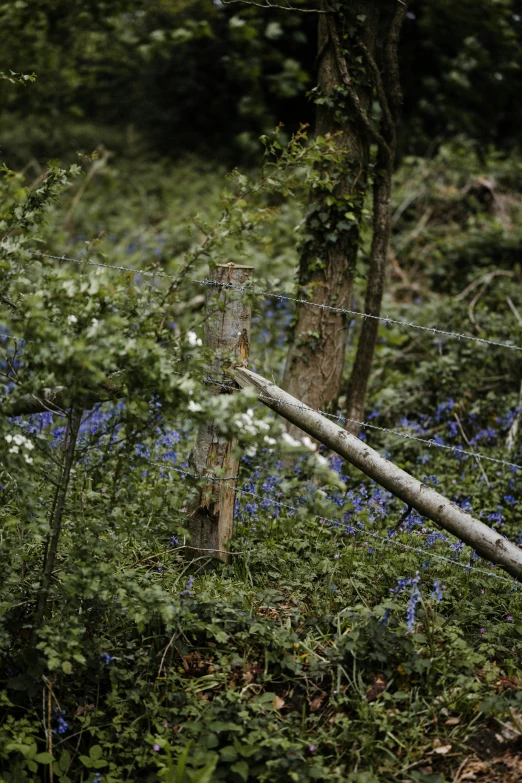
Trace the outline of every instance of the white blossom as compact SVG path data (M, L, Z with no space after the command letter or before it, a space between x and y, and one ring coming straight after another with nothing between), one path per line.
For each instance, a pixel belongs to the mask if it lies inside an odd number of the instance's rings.
M302 443L307 449L311 451L315 451L317 447L308 436L306 436L302 438Z
M97 318L92 318L91 324L89 328L86 333L87 337L94 337L98 331L99 327L99 322Z
M16 454L20 452L20 447L24 447L25 449L30 450L34 449L34 445L31 440L30 440L20 433L16 433L14 436L9 434L5 436L5 439L8 444L13 443L8 453L12 453Z
M189 343L189 345L194 346L201 346L202 344L202 340L196 336L198 335L193 331L190 331L188 332L187 333L187 339Z
M67 320L70 325L71 324L77 323L78 319L77 318L74 314L72 314L67 317Z
M192 400L190 400L188 404L188 410L192 412L199 412L203 410L201 405L197 403Z
M301 442L297 440L292 437L289 433L285 432L283 432L282 437L283 440L287 445L295 448L301 446Z

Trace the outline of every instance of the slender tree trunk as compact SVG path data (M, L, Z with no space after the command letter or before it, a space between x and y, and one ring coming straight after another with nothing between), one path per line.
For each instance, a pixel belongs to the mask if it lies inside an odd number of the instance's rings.
M366 188L371 139L363 120L371 110L372 94L371 77L360 64L360 50L356 44L361 39L370 53L375 52L380 0L357 0L350 5L349 14L320 14L319 24L318 85L319 90L316 123L316 136L329 138L332 145L342 152L341 165L331 164L323 171L311 195L298 276L299 297L334 308L348 308L350 304L354 271L360 240L360 226ZM324 408L338 396L340 392L349 321L343 313L306 305L298 305L293 341L288 353L283 384L287 391L315 408ZM323 186L326 180L334 187Z
M50 518L50 528L45 548L42 579L38 597L33 634L33 638L44 620L53 575L66 500L72 466L74 463L76 443L81 422L82 409L71 409L69 416L69 423L65 438L62 467L60 481L56 491Z
M347 388L346 413L348 419L360 422L364 419L367 392L378 332L384 288L391 220L390 203L393 167L396 149L396 125L401 99L400 81L398 63L398 47L400 32L407 8L406 0L396 0L395 9L387 30L381 56L378 64L370 51L363 46L367 66L373 72L377 97L381 110L381 124L379 136L375 179L373 189L373 232L366 292L364 312L371 317L364 319L358 343L355 359ZM345 428L353 434L358 434L361 426L349 421Z
M387 165L384 174L378 178L374 184L374 193L373 232L369 272L365 300L364 313L380 317L384 288L390 228L391 169ZM347 387L346 417L355 421L363 421L367 391L380 322L375 318L366 318L363 322L357 347L356 355ZM345 429L354 434L358 434L360 426L348 421Z

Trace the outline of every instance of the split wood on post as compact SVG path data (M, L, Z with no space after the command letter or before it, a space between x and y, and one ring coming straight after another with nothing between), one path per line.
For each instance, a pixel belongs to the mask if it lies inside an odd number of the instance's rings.
M233 378L226 372L230 366L247 361L249 353L251 308L241 291L226 288L227 283L239 287L247 284L253 272L252 266L218 265L212 272L209 279L217 284L207 287L204 345L214 353L210 368L211 383L210 387L215 394L228 393L222 384L230 383L234 389ZM187 550L190 557L213 555L226 562L228 558L226 547L233 533L233 522L236 487L236 481L211 481L202 490L194 507L189 516L190 541ZM190 460L191 467L198 475L222 478L237 477L240 462L235 455L235 441L226 439L220 432L219 421L209 420L200 425Z
M522 582L522 549L485 524L464 511L433 489L411 476L354 436L313 410L266 379L243 367L236 367L233 374L240 387L254 386L260 393L260 400L280 415L334 451L404 502L467 544L473 547L480 556L500 566L511 575Z

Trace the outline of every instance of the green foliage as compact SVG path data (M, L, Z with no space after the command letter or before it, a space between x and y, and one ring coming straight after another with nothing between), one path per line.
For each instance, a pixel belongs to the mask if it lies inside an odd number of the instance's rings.
M202 317L189 303L202 290L185 276L203 278L208 263L251 261L277 290L290 285L297 255L288 237L303 217L297 203L305 187L326 187L311 164L337 153L322 142L306 145L300 136L287 147L277 135L265 141L270 156L260 177L235 173L219 197L222 176L192 162L133 170L104 156L85 161L84 177L53 164L32 189L22 175L4 170L2 182L2 325L27 342L1 342L11 395L63 382L80 397L110 378L124 403L106 403L85 414L70 486L47 613L34 639L33 620L65 429L61 416L1 421L1 676L0 781L45 781L50 763L56 780L119 781L405 781L424 759L432 759L432 777L451 781L474 735L520 715L519 672L522 640L518 594L507 583L464 568L472 553L451 548L455 541L427 541L434 532L421 520L395 534L395 545L385 543L404 510L378 493L355 472L291 442L284 449L298 458L297 472L280 470L281 426L247 393L210 399L200 382L208 359L189 332L199 335ZM480 238L501 222L505 242L517 246L517 161L492 156L486 170L468 148L445 148L434 161L407 161L398 177L394 244L403 275L391 278L386 314L463 331L473 328L465 301L450 296L485 273L502 268L496 257L481 263L459 240L472 222ZM518 398L518 363L509 353L492 352L467 344L383 326L372 387L373 422L409 433L414 421L453 444L455 413L476 448L500 459ZM197 485L182 472L198 417L212 415L238 439L244 454L233 561L228 567L186 562L181 555L187 515ZM471 458L461 462L444 451L369 430L369 441L415 475L437 476L440 492L502 522L502 532L516 540L519 532L520 477L483 461L487 482ZM251 357L264 374L278 373L285 347L281 337L291 315L286 305L255 297ZM505 315L498 309L508 295L520 309L516 271L494 277L473 307L487 337L505 339ZM410 594L396 580L416 577L420 596L409 628ZM90 266L89 261L159 272L157 278ZM442 276L431 254L438 252L441 264L451 246L459 261ZM41 257L39 248L84 259L80 266ZM435 755L432 749L450 744L453 756ZM438 560L430 554L454 558L461 566ZM428 549L427 557L399 544ZM443 598L432 594L437 579ZM514 315L510 339L518 334Z

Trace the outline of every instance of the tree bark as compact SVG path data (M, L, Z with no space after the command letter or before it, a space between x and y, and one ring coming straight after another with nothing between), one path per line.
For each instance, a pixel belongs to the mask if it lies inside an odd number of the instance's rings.
M380 317L384 288L390 229L391 167L386 165L385 173L374 184L373 234L364 310L365 314ZM356 355L347 388L346 417L360 423L364 417L367 392L380 321L376 317L364 318L357 346ZM360 432L360 425L347 421L346 430L355 435Z
M333 190L321 189L320 182L311 194L298 275L299 297L332 307L349 309L353 277L360 240L360 227L368 174L370 137L361 119L370 112L372 97L371 79L367 78L357 59L360 55L355 34L359 35L370 53L375 52L380 0L358 0L351 4L349 15L321 14L319 20L319 68L318 79L319 95L316 120L316 136L330 138L330 143L343 153L343 165L330 168L323 172L334 184ZM335 399L340 392L348 327L347 317L342 313L301 304L298 308L293 340L288 353L283 384L288 391L313 407L323 408ZM354 35L349 32L356 17L364 18ZM354 78L349 75L348 69L353 70Z
M396 124L402 98L398 62L398 47L400 32L407 10L407 0L396 0L395 10L389 23L379 63L363 45L367 67L373 72L377 96L381 109L381 118L375 179L373 187L373 232L366 292L364 312L372 317L364 319L360 334L355 358L347 388L346 403L346 417L355 421L347 422L346 430L356 435L360 430L360 425L353 423L364 419L367 391L376 344L384 289L388 248L391 227L390 204L393 168L396 150Z

